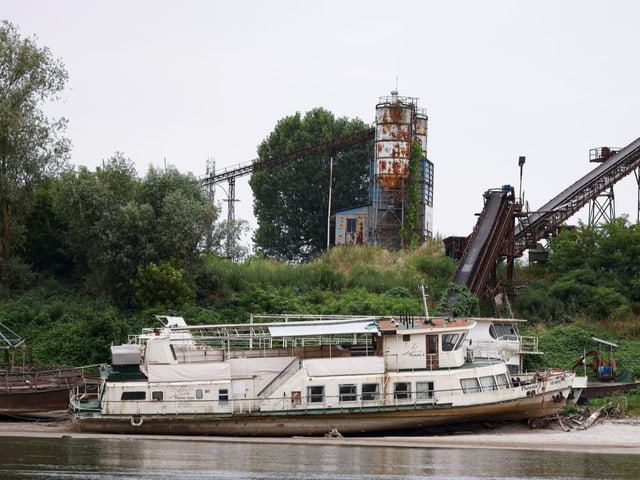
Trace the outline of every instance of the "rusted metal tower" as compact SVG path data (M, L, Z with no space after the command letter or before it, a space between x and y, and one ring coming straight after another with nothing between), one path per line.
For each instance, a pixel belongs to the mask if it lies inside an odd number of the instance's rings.
M402 97L394 90L389 97L381 97L376 107L375 144L375 156L371 180L372 184L370 198L370 237L376 245L397 248L401 246L399 232L405 224L409 199L407 195L409 181L417 182L419 205L415 229L422 242L433 235L433 164L426 158L427 146L427 128L428 118L424 109L419 109L416 98ZM422 151L422 155L416 178L410 178L410 162L414 140L418 142Z
M594 226L611 221L615 218L615 198L613 185L610 185L609 188L603 191L589 201L588 224ZM601 147L595 148L589 150L589 161L595 163L601 163L610 158L614 154L619 150L608 147Z

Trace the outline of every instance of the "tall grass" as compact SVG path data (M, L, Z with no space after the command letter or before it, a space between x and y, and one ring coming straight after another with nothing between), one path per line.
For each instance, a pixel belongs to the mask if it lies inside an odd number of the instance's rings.
M320 289L325 290L339 291L343 289L360 288L372 293L382 293L400 287L416 292L422 279L429 285L433 284L441 290L446 287L453 271L453 262L443 256L441 245L434 241L415 249L398 251L389 251L378 247L364 246L346 246L334 248L309 264L288 264L260 258L252 258L240 265L226 259L209 258L209 268L216 277L219 288L226 292L235 292L247 290L256 286L266 287L289 287L304 291Z

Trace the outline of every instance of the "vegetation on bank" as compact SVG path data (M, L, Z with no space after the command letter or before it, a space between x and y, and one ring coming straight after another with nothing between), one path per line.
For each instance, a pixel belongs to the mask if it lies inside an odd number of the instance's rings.
M109 361L109 345L126 340L127 336L153 324L155 314L163 314L170 310L185 317L191 324L245 322L251 314L274 313L335 314L399 314L424 315L420 282L425 282L429 315L439 315L439 303L449 287L456 264L443 253L442 242L437 239L417 248L392 252L373 247L337 247L307 264L289 264L255 257L241 263L212 255L204 255L198 269L173 278L163 283L164 274L159 274L153 291L164 292L164 298L144 307L123 308L106 293L95 294L74 281L63 282L50 275L41 275L33 288L5 295L0 306L0 321L27 339L33 350L34 360L41 363L83 365ZM640 341L635 328L637 318L630 311L604 318L588 316L592 306L586 306L572 322L565 318L551 319L530 316L521 333L538 336L543 356L530 358L529 368L568 367L586 351L594 347L593 336L613 341L621 347L615 351L619 366L630 369L636 376L640 375ZM536 289L554 290L557 283L552 277L565 278L547 265L519 266L517 278L533 278L531 270L535 270L535 280L512 300L516 317L525 318L520 309L527 296L537 296ZM489 308L476 302L469 313L475 315L491 315ZM190 284L194 295L182 296L180 284L171 289L172 282ZM547 312L551 306L540 304L540 311ZM572 290L579 292L583 287L577 282Z

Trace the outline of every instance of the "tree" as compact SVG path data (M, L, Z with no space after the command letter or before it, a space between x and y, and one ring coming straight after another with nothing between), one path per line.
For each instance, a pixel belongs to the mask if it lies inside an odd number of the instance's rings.
M630 225L624 216L597 226L579 225L578 229L563 229L559 235L551 240L549 260L544 268L547 274L545 281L530 282L516 300L516 305L523 314L532 320L567 321L579 316L595 320L619 319L632 314L637 314L640 309L638 289L640 285L640 228L638 224Z
M234 261L242 261L248 256L249 252L248 247L242 244L242 235L250 230L249 223L245 220L225 220L215 225L207 241L206 250L214 252L220 256L223 256Z
M142 308L156 308L161 307L165 310L171 309L194 303L196 294L194 282L185 276L184 269L180 266L173 265L167 261L163 261L158 264L150 263L145 268L139 267L137 276L132 282L136 303Z
M50 182L46 183L36 191L34 201L25 220L26 239L20 253L24 260L28 262L36 273L47 272L64 277L71 276L73 263L69 253L65 252L64 245L65 226L54 210Z
M45 102L58 99L67 79L67 73L62 63L53 58L49 49L38 47L33 39L22 39L13 25L5 21L0 24L0 227L1 234L0 249L0 284L11 286L10 268L13 244L18 245L24 241L23 220L33 200L33 194L42 180L57 173L65 166L69 152L69 141L61 135L66 127L66 120L62 118L56 120L48 118L41 108Z
M99 261L105 249L104 231L99 227L105 226L106 230L114 229L116 225L109 225L116 213L136 198L136 192L141 186L133 163L117 152L113 157L103 162L103 166L93 172L82 166L76 171L65 172L52 182L51 192L53 211L64 225L63 246L63 254L72 260L72 272L75 277L84 281L90 289L100 288L94 280L99 271Z
M192 175L184 175L174 168L166 169L162 171L151 168L142 182L138 203L151 206L155 216L154 230L153 234L159 260L173 258L184 261L187 266L199 255L201 242L209 235L213 224L217 217L217 211L213 204L209 201L199 181Z
M65 245L74 258L76 274L90 291L107 293L122 306L129 306L133 300L134 288L132 282L139 272L145 272L149 265L170 262L183 266L186 274L199 257L201 240L207 236L215 218L215 211L195 177L181 174L173 168L161 171L151 167L144 179L138 179L129 161L118 154L94 173L82 168L77 172L68 172L61 176L54 190L54 204L58 215L66 226Z
M333 183L331 212L368 204L369 164L373 151L372 145L368 142L342 151L307 156L278 167L253 172L250 181L254 196L254 211L259 225L253 236L257 251L270 258L292 261L304 261L314 257L326 248L330 160L333 155ZM303 118L299 113L280 120L271 134L261 144L258 149L259 161L298 151L368 128L361 120L336 119L333 114L321 108L317 108L306 113Z

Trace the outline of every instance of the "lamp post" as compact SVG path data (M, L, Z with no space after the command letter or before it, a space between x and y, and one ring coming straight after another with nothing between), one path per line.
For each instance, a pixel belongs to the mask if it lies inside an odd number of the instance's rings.
M518 164L520 169L520 177L519 194L518 199L519 197L519 201L522 205L523 202L522 193L522 187L523 167L525 163L526 159L526 157L524 156L519 156Z
M333 167L333 153L330 157L329 179L328 200L327 225L327 251L329 251L330 247L331 218L332 189Z

